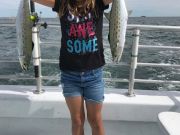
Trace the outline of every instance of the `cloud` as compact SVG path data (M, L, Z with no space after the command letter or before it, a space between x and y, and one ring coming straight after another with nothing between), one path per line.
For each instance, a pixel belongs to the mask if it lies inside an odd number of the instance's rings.
M17 10L20 0L15 0L11 1L13 0L9 0L3 1L5 0L0 0L1 5L0 3L0 9L8 10L13 9L13 10Z
M0 0L0 17L4 17L8 16L9 17L16 16L18 9L20 1L21 0L6 0L6 1L4 0ZM38 12L42 11L43 12L42 16L43 14L43 17L53 16L57 15L56 14L52 12L51 8L46 7L39 4L36 4L37 13Z
M180 0L126 0L126 4L128 8L129 9L133 10L133 14L131 15L138 16L145 16L143 15L152 16L180 16Z
M125 0L126 2L126 4L129 10L133 10L133 12L131 16L180 16L180 0ZM0 0L0 16L16 16L18 7L19 6L20 0ZM51 16L56 16L56 14L51 11L51 8L48 8L44 6L37 4L37 6L36 8L38 12L41 11L43 12L42 16L44 17Z

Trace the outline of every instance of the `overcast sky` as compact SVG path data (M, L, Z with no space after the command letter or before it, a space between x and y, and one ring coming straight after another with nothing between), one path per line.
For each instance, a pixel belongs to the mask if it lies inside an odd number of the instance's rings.
M133 10L133 12L131 16L180 16L180 0L126 0L126 3L128 10ZM0 17L12 17L16 16L19 3L20 0L0 0ZM56 15L56 14L52 12L51 8L48 8L44 6L37 5L36 8L38 11L38 12L42 11L42 16L45 17L55 17Z

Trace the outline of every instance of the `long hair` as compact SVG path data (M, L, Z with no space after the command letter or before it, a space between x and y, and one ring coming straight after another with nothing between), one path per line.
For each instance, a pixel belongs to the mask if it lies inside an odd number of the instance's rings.
M87 15L89 11L93 11L94 10L95 12L95 0L61 0L61 4L59 12L59 15L60 17L64 15L67 9L68 10L74 15L77 16L81 15L82 16L83 16Z

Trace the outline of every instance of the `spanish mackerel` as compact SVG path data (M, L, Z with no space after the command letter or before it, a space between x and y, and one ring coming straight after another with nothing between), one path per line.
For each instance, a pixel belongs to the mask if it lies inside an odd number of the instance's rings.
M20 64L23 70L27 70L29 66L31 60L32 54L32 26L33 24L31 20L30 19L30 13L29 0L21 0L17 15L16 20L16 24L17 42L17 46L19 58Z
M109 40L113 62L119 63L118 62L120 61L124 47L125 42L126 32L128 16L127 7L126 9L125 1L123 0L113 0L112 5L111 11L109 13L105 13L106 18L109 20Z

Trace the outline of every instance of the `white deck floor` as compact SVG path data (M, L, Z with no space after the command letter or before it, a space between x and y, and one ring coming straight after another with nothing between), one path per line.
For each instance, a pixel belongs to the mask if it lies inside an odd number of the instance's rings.
M0 135L54 135L70 135L70 120L68 111L63 97L61 88L57 87L43 87L46 91L45 93L38 95L33 94L33 90L35 89L35 86L16 86L0 85ZM105 98L103 110L103 117L106 131L106 135L163 135L161 132L157 123L157 117L160 112L169 111L179 111L180 103L180 93L175 91L171 92L161 91L162 92L152 91L146 91L136 90L136 97L127 97L126 94L127 90L114 89L105 89ZM85 129L86 135L90 135L90 129L86 121Z
M69 119L42 119L36 118L38 119L22 118L0 118L0 135L71 135L70 124L71 126L71 124ZM148 122L135 122L115 121L104 121L104 123L106 135L163 135L160 130L157 124L158 123ZM85 135L91 135L91 131L89 126L87 122L85 124Z

